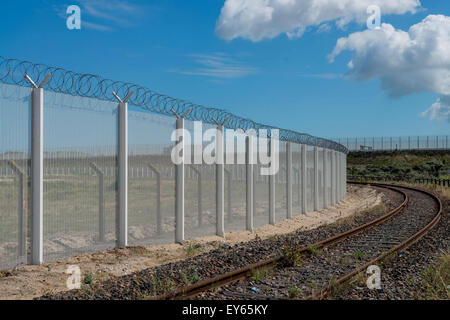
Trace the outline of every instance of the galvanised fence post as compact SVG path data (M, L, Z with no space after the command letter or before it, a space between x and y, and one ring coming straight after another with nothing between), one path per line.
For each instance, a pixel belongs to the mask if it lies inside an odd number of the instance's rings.
M224 123L221 124L215 121L217 125L216 148L216 236L224 237L225 233L224 228Z
M177 118L176 123L176 140L175 144L181 143L183 146L182 160L179 163L175 165L175 208L175 242L181 244L185 241L184 224L184 180L186 153L184 152L186 147L184 136L184 120L185 116L189 113L190 109L187 110L183 115L179 116L173 108L172 111Z
M335 151L331 151L331 203L333 206L336 202L336 166L335 161L336 163L336 156L335 158L336 153Z
M232 174L229 170L225 168L224 171L225 175L226 173L227 187L227 211L227 218L228 222L231 222L232 220L232 208L231 189L231 182Z
M327 208L328 204L328 200L327 183L327 173L328 175L327 168L327 149L325 148L323 148L323 161L322 165L323 177L323 208Z
M113 94L119 102L118 109L118 170L119 174L118 181L118 236L117 242L118 246L128 246L128 101L134 92L132 90L123 101L114 91Z
M31 264L38 265L43 264L43 158L44 136L44 91L43 87L50 78L50 73L41 83L38 87L29 76L24 76L33 87L32 91L31 106L31 213L32 218L31 239Z
M286 144L286 188L287 196L286 194L287 208L287 219L292 218L292 147L291 142L288 141Z
M247 231L253 232L253 220L254 210L253 206L254 202L253 203L254 191L253 193L254 184L253 180L254 176L253 172L254 168L254 136L250 132L246 138L246 227Z
M302 181L301 185L302 193L302 213L305 214L307 213L306 189L307 182L306 165L307 156L306 155L306 145L302 144L301 149L301 177Z
M272 226L276 223L275 212L275 175L270 173L269 178L269 222ZM272 155L274 147L273 145L274 143L274 139L272 136L270 139L269 150L271 158L273 158Z
M318 147L314 145L314 211L318 211L319 209L319 166L318 157L319 159L318 152Z

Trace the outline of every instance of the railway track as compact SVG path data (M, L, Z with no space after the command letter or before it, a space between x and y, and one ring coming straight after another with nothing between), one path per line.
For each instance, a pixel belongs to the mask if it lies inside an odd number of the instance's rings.
M430 192L412 188L376 183L370 185L392 190L403 195L403 202L397 207L379 218L358 227L317 243L312 246L301 248L292 248L300 258L299 265L294 266L286 263L286 259L281 255L247 266L238 270L226 273L176 290L157 297L157 299L187 299L191 298L204 299L285 299L294 297L308 299L323 298L332 291L338 285L343 283L363 271L369 266L390 257L411 245L418 240L439 222L442 211L442 205L439 199Z

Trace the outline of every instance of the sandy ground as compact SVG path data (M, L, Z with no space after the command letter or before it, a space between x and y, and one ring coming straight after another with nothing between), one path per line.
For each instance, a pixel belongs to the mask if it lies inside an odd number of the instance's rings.
M225 238L214 236L199 238L187 242L183 245L171 244L152 246L117 248L111 250L76 256L71 258L45 264L41 266L25 266L9 271L0 271L0 299L31 299L50 292L57 292L67 290L66 282L69 275L65 273L69 265L76 265L80 267L82 274L92 274L95 281L103 281L112 276L119 276L162 264L183 259L194 254L203 253L216 248L222 243L233 244L249 241L258 238L265 239L275 235L285 234L301 229L313 229L325 224L333 223L337 220L351 215L362 210L376 206L382 202L383 195L368 187L348 186L347 197L339 203L327 209L309 213L305 215L298 215L289 220L280 221L275 226L269 225L257 228L251 233L246 231L226 233Z

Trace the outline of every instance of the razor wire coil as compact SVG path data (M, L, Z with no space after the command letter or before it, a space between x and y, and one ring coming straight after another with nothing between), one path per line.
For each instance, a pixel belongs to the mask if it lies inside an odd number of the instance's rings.
M280 140L335 150L347 154L349 150L344 146L334 141L310 135L259 123L247 118L240 117L222 109L203 106L155 92L147 88L131 83L106 79L100 76L91 74L83 74L55 67L14 59L10 59L0 56L0 82L28 87L32 85L24 78L27 74L38 84L50 73L51 77L44 87L54 92L109 101L116 101L113 92L121 96L127 96L131 91L135 91L129 100L130 104L140 108L144 111L173 116L172 109L179 114L184 114L189 108L190 112L186 116L186 120L199 121L215 125L214 119L220 122L226 121L225 127L231 129L255 130L259 134L260 130L266 129L269 137L271 134L271 130L278 129Z

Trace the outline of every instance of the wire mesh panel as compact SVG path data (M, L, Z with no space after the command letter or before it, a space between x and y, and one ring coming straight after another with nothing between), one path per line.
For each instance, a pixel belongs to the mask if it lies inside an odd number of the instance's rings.
M0 84L0 269L13 267L27 262L27 254L29 242L27 229L29 224L29 200L29 190L27 182L29 177L30 142L30 101L31 89L12 85Z
M301 174L301 145L299 144L292 143L292 201L293 215L301 214Z
M323 193L324 185L323 165L324 157L324 149L322 148L318 148L318 209L322 209L324 208L323 204L324 198L324 191Z
M246 226L246 193L245 164L227 164L225 167L225 232L245 230Z
M307 170L306 179L306 199L307 203L306 204L307 212L310 212L314 210L314 148L311 146L306 146L306 172Z
M203 156L202 163L189 166L189 170L185 168L185 233L186 239L216 234L216 177L215 146L216 142L215 137L217 130L215 126L202 123L201 130L194 128L194 123L190 121L185 121L185 127L190 133L190 139L186 139L186 148L191 151L191 160L194 156L195 145L196 143L195 137L204 135L208 136L208 129L212 139L208 141L197 140L202 144L201 148L203 155L209 155L212 160L212 164L208 164ZM198 179L199 174L201 178L201 195L199 198ZM201 201L201 211L199 216L199 201Z
M394 150L406 150L447 149L450 147L448 143L448 136L442 136L413 136L391 137L369 137L347 138L338 138L333 140L337 142L341 143L351 151L372 151L383 150L387 151Z
M326 195L326 200L328 205L332 205L332 184L331 186L332 178L332 168L331 163L332 151L325 148L326 152L326 186L327 190Z
M133 245L143 244L147 245L165 243L170 243L174 242L175 218L175 184L174 165L171 160L171 150L175 143L170 141L175 122L173 118L130 110L129 115L129 143L128 206L129 243Z
M117 192L116 170L117 166L116 154L117 150L117 104L93 99L48 92L45 99L44 114L45 123L44 134L44 188L43 192L44 206L44 260L52 260L63 256L67 256L114 246L116 238Z
M225 232L245 230L246 228L246 190L245 139L245 135L241 132L237 132L230 130L226 130L225 141L225 197Z
M254 226L257 227L269 224L269 175L261 175L261 169L264 167L260 164L255 165L254 172ZM268 145L267 141L264 142Z
M287 202L286 195L287 197L286 184L286 142L282 141L279 141L279 169L275 176L275 205L276 221L281 221L287 218Z

